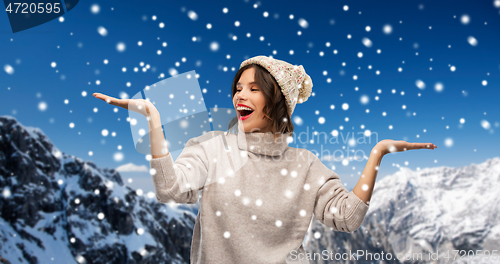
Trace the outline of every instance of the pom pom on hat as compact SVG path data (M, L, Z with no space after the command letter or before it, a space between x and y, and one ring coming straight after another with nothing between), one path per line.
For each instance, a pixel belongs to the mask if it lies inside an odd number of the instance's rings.
M283 94L284 94L288 108L288 111L291 117L297 103L302 103L308 100L311 94L313 85L312 81L309 75L307 75L302 65L298 66L295 66L287 62L269 57L260 55L248 59L242 62L239 69L249 64L258 64L267 70L275 79L279 85Z
M312 80L309 75L306 74L304 81L301 88L299 88L298 102L299 104L307 101L311 94L313 85Z

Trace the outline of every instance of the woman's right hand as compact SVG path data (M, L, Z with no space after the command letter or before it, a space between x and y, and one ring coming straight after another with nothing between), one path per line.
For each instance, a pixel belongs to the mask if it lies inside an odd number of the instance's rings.
M116 98L100 93L93 93L93 96L106 102L109 104L121 107L131 111L136 112L143 115L143 116L147 117L147 115L153 112L158 112L155 106L149 101L142 99L120 99Z

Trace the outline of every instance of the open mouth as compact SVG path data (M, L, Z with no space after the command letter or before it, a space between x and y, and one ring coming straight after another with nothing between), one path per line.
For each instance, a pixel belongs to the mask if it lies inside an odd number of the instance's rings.
M241 117L244 117L249 115L254 112L250 110L240 110L239 112Z
M247 108L248 109L242 109L238 110L238 117L240 120L244 120L250 117L254 111L255 110L251 110Z

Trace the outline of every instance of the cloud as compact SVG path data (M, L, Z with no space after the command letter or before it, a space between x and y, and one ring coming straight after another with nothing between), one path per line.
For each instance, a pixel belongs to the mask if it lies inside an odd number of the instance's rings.
M147 166L143 165L139 166L132 163L128 163L120 166L115 169L116 171L121 172L148 172L148 170Z

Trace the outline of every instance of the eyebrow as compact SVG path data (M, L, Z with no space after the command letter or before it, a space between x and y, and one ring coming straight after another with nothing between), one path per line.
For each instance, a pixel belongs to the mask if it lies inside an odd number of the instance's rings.
M257 85L257 83L255 82L250 82L249 85ZM236 85L237 86L241 86L242 85L239 81Z

